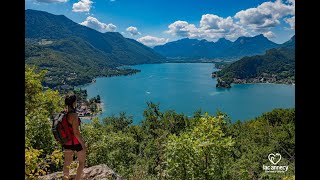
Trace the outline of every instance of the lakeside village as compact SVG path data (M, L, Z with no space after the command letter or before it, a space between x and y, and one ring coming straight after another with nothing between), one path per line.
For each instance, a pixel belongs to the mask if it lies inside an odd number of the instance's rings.
M82 90L81 88L79 89L72 90L77 97L77 107L76 112L77 110L78 115L81 119L85 118L86 119L91 119L97 115L98 113L102 112L101 102L100 95L95 96L97 97L89 98L91 99L87 100L87 90Z
M252 78L248 78L242 79L234 78L227 80L222 79L224 78L218 77L218 76L216 72L213 72L212 74L212 78L217 78L217 82L216 87L223 88L231 88L231 83L238 84L258 83L269 83L288 84L295 85L295 82L294 77L286 78L282 78L276 75L277 74L271 74L263 73L261 74L263 75Z

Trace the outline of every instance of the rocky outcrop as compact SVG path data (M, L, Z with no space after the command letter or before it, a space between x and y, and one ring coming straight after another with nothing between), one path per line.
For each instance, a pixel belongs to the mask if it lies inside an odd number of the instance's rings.
M219 78L218 77L216 87L219 88L231 88L231 83L229 82L227 82Z
M104 164L100 165L98 165L87 168L84 169L83 172L82 180L122 180L122 177L116 173L106 165ZM39 180L62 180L63 174L63 172L57 172L55 173L46 175L39 178ZM75 170L70 170L70 180L74 179L76 172Z
M217 78L218 76L217 77L217 72L215 71L216 72L212 72L212 78Z

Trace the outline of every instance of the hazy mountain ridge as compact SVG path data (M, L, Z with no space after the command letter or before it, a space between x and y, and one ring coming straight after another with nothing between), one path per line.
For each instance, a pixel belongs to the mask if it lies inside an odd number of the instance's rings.
M222 38L215 42L211 42L206 40L202 40L192 39L186 38L164 44L165 45L155 46L154 50L167 57L172 58L201 59L199 58L218 59L238 59L245 56L260 55L265 54L266 50L282 46L284 44L278 44L273 42L269 40L261 34L253 37L240 37L233 42Z

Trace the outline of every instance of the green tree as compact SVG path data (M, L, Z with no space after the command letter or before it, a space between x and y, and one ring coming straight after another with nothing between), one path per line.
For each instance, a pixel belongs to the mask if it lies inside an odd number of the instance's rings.
M146 119L142 120L142 127L146 132L148 134L152 135L153 138L156 138L158 135L156 131L160 128L160 122L163 115L162 112L160 112L159 104L155 104L152 102L147 102L147 108L148 109L144 110L143 115L145 118Z
M35 178L40 175L57 170L62 167L62 155L61 151L54 151L59 147L54 138L51 131L51 123L49 119L51 115L55 112L61 111L63 107L62 100L58 92L50 89L44 90L41 84L44 78L46 71L38 71L36 67L25 66L25 129L26 173L26 178Z
M88 166L91 166L101 164L106 164L116 172L120 174L124 177L127 177L133 174L133 167L136 161L139 145L131 133L128 133L120 131L115 132L113 129L112 124L108 124L102 123L97 117L89 123L83 125L82 128L83 136L85 141L88 145L87 150L87 160Z
M190 130L180 134L179 136L173 135L169 136L165 149L165 160L167 175L167 179L226 179L228 175L225 170L225 166L231 160L229 158L234 142L230 136L225 136L225 132L223 132L221 127L225 124L222 116L217 116L215 117L205 114L195 126Z
M235 143L232 153L232 163L229 165L230 175L236 179L278 179L287 176L289 177L294 176L295 168L295 109L274 109L273 111L265 113L263 115L251 120L243 122L238 121L229 125L227 134L233 136ZM288 171L284 173L265 173L261 166L270 164L267 156L271 153L281 153L282 159L278 165L288 165L289 167Z
M101 101L100 95L97 95L96 102L98 103L102 102Z
M132 124L133 120L133 116L127 116L125 112L120 112L119 115L119 117L115 117L114 115L109 117L107 117L102 121L107 125L112 125L116 133L118 131L123 131L128 128L129 125Z
M63 102L62 98L57 91L49 89L44 91L41 82L43 81L46 71L41 71L38 73L36 73L37 69L33 67L26 66L25 73L25 130L26 146L30 146L37 149L43 149L45 154L53 151L56 144L51 131L51 123L49 119L53 113L61 111L63 108Z

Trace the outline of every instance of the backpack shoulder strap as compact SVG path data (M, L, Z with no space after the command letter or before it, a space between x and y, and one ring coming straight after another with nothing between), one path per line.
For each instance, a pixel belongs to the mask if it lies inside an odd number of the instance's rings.
M80 132L81 130L81 120L78 116L78 124L79 122Z

